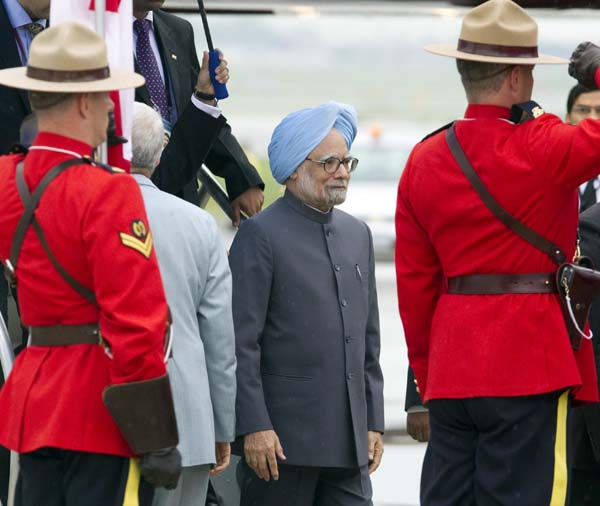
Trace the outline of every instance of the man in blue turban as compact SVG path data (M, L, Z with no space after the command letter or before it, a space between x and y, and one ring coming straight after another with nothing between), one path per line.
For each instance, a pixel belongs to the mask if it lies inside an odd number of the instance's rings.
M240 462L241 485L241 506L308 506L319 505L370 506L372 493L369 475L378 467L383 451L383 380L379 362L380 336L372 241L368 226L334 207L345 200L350 176L359 161L348 153L356 134L356 114L353 107L331 101L318 107L300 110L287 116L275 129L269 148L270 165L275 179L286 187L285 195L262 212L243 223L232 245L230 259L233 281L233 310L236 340L238 394L236 408L237 440L233 450L244 457Z

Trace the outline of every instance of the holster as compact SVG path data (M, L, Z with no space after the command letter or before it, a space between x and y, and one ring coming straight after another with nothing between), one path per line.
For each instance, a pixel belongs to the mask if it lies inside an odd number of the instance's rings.
M588 320L592 302L600 291L600 272L595 270L592 260L587 257L578 257L574 263L564 263L559 266L556 274L560 305L573 349L577 350L581 347L582 333Z
M103 393L103 401L123 436L135 454L139 455L163 448L174 447L178 445L178 434L173 401L168 374L154 379L108 386Z

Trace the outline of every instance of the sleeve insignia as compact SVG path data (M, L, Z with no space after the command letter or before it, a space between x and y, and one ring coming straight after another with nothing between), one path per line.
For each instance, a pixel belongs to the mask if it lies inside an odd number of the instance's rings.
M124 246L132 248L142 254L145 258L149 258L152 251L153 241L151 231L148 230L145 224L140 218L132 222L131 227L132 234L121 232L119 234L121 242Z

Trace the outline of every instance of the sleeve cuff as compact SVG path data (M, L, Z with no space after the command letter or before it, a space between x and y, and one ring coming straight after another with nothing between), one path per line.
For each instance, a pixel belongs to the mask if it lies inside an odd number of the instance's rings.
M215 118L219 118L221 114L221 110L219 107L211 106L199 100L195 96L191 95L191 100L195 107L209 115Z

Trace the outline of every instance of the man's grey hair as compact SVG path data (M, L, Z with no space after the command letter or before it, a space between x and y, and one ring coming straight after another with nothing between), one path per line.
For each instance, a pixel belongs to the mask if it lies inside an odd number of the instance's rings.
M147 105L139 102L134 102L133 107L133 117L131 139L132 157L131 164L132 168L142 169L150 171L154 170L159 159L164 144L164 129L162 120L158 112Z
M478 103L485 99L489 95L496 93L500 90L504 81L514 65L482 62L457 59L456 62L458 71L469 102L474 103Z

